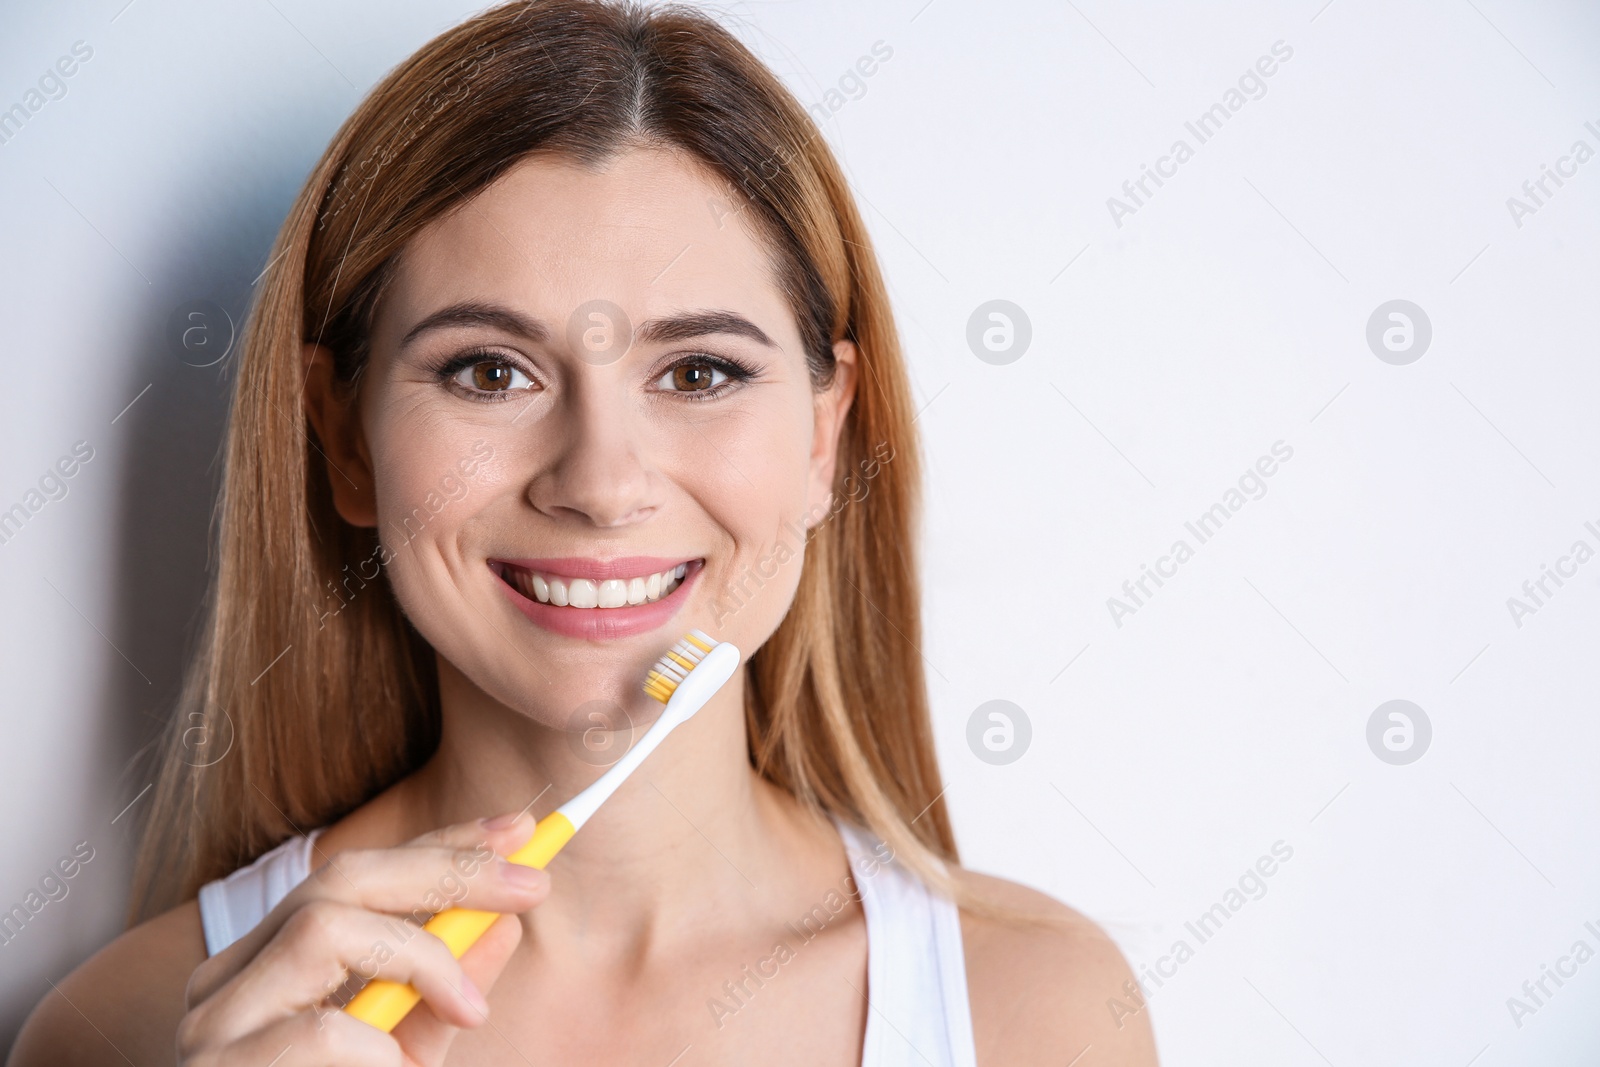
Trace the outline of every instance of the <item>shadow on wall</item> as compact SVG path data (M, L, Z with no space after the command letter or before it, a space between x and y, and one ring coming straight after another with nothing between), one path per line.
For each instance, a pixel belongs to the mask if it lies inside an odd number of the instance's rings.
M153 216L170 222L158 261L138 263L152 283L132 320L124 324L127 398L103 401L113 414L120 403L132 403L93 441L94 463L114 468L116 527L102 533L114 587L104 634L124 655L105 649L109 665L83 752L117 804L135 803L92 843L99 853L86 873L95 875L95 886L53 902L34 919L49 928L19 932L23 945L10 945L8 987L18 994L0 1007L0 1050L9 1051L29 1011L59 980L122 931L137 838L150 800L158 740L175 707L184 669L195 648L213 556L211 521L221 474L223 434L245 316L274 239L306 175L334 132L327 109L302 100L274 103L275 126L206 124L207 130L232 129L235 136L208 144L209 155L182 154L200 163L171 188L169 205L152 208ZM82 307L106 306L114 301L85 292Z

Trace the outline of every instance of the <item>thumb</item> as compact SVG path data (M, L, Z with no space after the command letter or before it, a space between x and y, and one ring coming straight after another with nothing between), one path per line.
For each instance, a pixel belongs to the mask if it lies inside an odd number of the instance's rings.
M450 1046L460 1031L457 1026L439 1019L425 1001L421 1001L392 1031L392 1035L401 1045L407 1067L440 1067ZM502 914L460 959L463 971L486 996L503 971L521 939L522 927L517 914Z

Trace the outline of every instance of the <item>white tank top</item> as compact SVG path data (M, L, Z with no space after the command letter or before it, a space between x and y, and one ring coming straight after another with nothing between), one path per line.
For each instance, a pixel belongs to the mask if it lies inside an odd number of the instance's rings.
M953 902L932 892L920 878L892 857L877 835L835 817L861 898L867 933L868 1009L861 1067L977 1067L958 909ZM310 872L313 844L321 829L289 839L245 867L200 888L198 902L208 955L214 955L249 931ZM731 1011L738 1004L725 1000Z

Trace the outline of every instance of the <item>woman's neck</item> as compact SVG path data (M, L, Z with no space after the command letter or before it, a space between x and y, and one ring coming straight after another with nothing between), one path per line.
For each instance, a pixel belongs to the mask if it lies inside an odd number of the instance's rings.
M551 895L525 919L540 941L554 944L582 936L585 954L625 956L643 944L689 935L712 918L747 914L753 923L814 896L819 885L836 885L846 866L838 836L826 821L810 816L788 795L755 774L748 761L744 713L744 673L742 669L692 718L675 729L564 848L553 866ZM424 767L375 801L369 826L395 844L443 826L524 808L541 818L600 776L611 759L585 758L582 734L546 727L496 701L440 660L442 727L440 747ZM624 732L608 751L619 756L629 742ZM641 722L632 731L635 741L649 723Z

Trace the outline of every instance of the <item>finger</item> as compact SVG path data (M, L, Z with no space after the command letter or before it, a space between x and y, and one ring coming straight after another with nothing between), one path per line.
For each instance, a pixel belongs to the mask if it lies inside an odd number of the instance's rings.
M427 832L412 839L407 845L454 847L470 847L486 840L499 855L508 855L524 844L531 837L537 821L528 811L523 811L499 816L455 824ZM497 820L503 820L492 828L488 825ZM506 816L512 816L511 821L505 822Z
M523 931L520 919L514 915L502 915L460 960L463 972L487 995L501 975L520 942ZM409 1057L424 1065L441 1064L451 1044L460 1032L460 1028L442 1019L424 1002L412 1010L391 1032Z
M211 1045L233 1041L286 1015L317 1005L345 983L347 971L365 978L379 977L412 985L442 1018L458 1026L477 1026L484 1014L472 1000L477 991L443 941L416 925L341 902L323 900L311 902L295 912L272 941L246 967L190 1012L195 1026Z
M417 845L386 849L341 850L288 893L251 931L199 966L190 978L186 1003L193 1007L234 976L269 943L294 912L316 899L343 902L424 922L432 914L451 906L466 906L488 911L521 912L543 899L548 891L548 878L540 871L497 858L496 849L511 841L513 851L531 835L532 817L525 817L522 825L499 831L477 831L481 842L475 846ZM452 828L460 841L471 831Z
M268 1064L278 1067L400 1067L404 1058L394 1038L338 1010L308 1009L272 1023L233 1042L196 1048L186 1047L183 1029L179 1031L178 1056L185 1067L226 1067L237 1064Z
M392 914L425 917L452 906L500 911L527 910L527 895L537 893L540 900L548 886L548 874L537 868L508 862L488 847L463 848L404 846L398 848L349 850L338 853L333 862L309 876L280 902L283 915L270 915L262 922L269 930L287 920L288 914L312 900L329 899Z
M537 820L523 812L510 824L491 829L479 821L457 824L426 833L394 849L347 849L327 857L282 903L291 911L303 900L326 897L397 914L432 913L450 906L470 906L485 910L510 910L478 897L467 898L486 867L496 872L496 879L504 880L505 868L493 861L513 853L531 838ZM416 887L408 893L401 887L414 882ZM512 885L522 887L525 881L512 880ZM262 921L269 930L277 924Z

